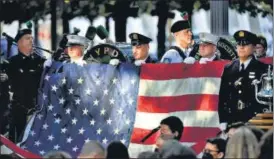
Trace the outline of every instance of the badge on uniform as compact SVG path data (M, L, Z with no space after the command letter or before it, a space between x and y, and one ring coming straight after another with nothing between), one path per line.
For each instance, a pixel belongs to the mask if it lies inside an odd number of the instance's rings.
M239 37L244 37L245 36L243 31L240 31L239 33Z
M255 72L249 72L249 77L250 79L254 79L255 77Z

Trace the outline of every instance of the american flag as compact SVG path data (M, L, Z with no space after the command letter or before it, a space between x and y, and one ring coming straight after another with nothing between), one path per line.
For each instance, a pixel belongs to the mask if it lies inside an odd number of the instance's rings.
M142 138L146 136L151 130L159 126L161 120L169 116L174 115L180 118L184 124L184 130L181 139L182 144L189 146L200 156L205 144L206 139L210 137L215 137L219 131L218 98L222 72L224 67L229 61L217 61L206 64L201 64L197 63L193 64L163 64L159 65L151 64L143 65L141 69L140 82L136 118L129 148L129 150L131 157L137 157L138 154L143 151L154 151L156 139L159 134L156 133L149 138L143 143L141 143ZM260 60L265 63L272 64L272 58L267 58Z
M130 64L122 64L116 67L111 65L103 65L97 64L87 65L83 67L75 64L67 64L63 65L59 63L53 63L53 65L43 76L39 98L40 111L36 114L30 129L29 134L21 147L31 152L43 156L48 152L54 150L61 150L70 153L73 157L77 157L81 150L83 144L95 140L99 141L106 147L112 141L120 141L128 146L130 141L130 137L133 129L133 124L135 120L137 95L138 93L139 80L138 68Z
M94 65L82 67L73 65L66 64L62 71L60 64L55 63L47 74L43 76L42 90L39 96L39 104L41 107L41 112L36 115L30 128L31 130L22 148L39 155L43 154L50 150L64 150L69 152L76 156L79 152L83 144L88 138L104 143L104 134L111 136L107 140L107 144L112 140L118 140L125 141L127 146L130 140L129 150L131 157L136 157L141 151L154 150L154 145L157 133L150 137L145 143L141 143L142 138L150 132L153 128L157 127L162 119L168 116L173 115L180 117L183 122L185 127L181 141L182 143L190 146L195 150L197 154L201 154L206 138L215 136L219 129L217 108L218 104L218 95L220 84L220 79L224 65L230 61L218 61L205 64L146 64L141 67L140 78L138 75L139 70L131 65L122 65L117 68L107 65ZM21 156L34 156L17 148L1 137L1 141L15 152L21 154ZM111 91L115 91L116 100L113 109L110 103ZM273 57L259 59L266 64L273 64ZM113 111L113 114L108 114L104 116L100 116L102 108L108 108L107 112ZM123 127L121 133L114 135L113 129L115 129L117 125ZM119 108L126 108L123 113L123 117L118 113ZM113 86L113 81L114 77L118 77L117 85ZM97 132L101 125L104 129L99 136ZM110 127L107 120L109 116L113 118ZM98 117L98 122L93 125L89 121L93 119L97 120ZM108 89L108 97L104 97L104 89ZM80 105L76 104L76 100L81 96ZM93 102L98 99L98 106L95 107ZM89 109L87 115L85 115L85 108ZM77 119L75 126L73 121L74 117ZM84 131L82 135L80 130L83 126ZM91 97L89 94L88 87L91 91ZM67 142L70 136L71 142ZM71 107L71 111L66 109ZM88 81L93 83L86 84ZM62 97L66 100L63 102Z

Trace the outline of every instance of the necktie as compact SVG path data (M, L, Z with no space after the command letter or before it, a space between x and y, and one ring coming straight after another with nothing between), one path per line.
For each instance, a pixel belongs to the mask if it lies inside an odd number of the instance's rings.
M242 62L241 67L240 73L241 72L243 72L245 68L244 69L244 64Z

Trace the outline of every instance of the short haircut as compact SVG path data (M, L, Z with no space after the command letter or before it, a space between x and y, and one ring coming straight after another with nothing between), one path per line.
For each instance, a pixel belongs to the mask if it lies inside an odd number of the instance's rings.
M196 159L196 155L194 151L191 148L181 144L180 142L174 139L173 140L169 140L164 143L162 147L159 151L160 158L183 158L192 159Z
M43 158L48 158L52 159L52 158L67 159L72 158L72 156L66 152L62 151L52 151L48 152L45 156L44 154Z
M216 145L217 149L218 147L219 152L221 152L225 153L226 147L226 141L224 139L217 137L213 137L215 138L210 138L205 141L208 143L212 143L210 144Z
M159 158L159 154L157 152L147 151L143 151L145 152L141 152L138 156L137 158L142 159L155 158Z
M180 140L181 137L183 132L184 127L183 122L180 120L181 119L175 116L170 116L164 119L160 122L161 125L164 124L168 126L169 126L170 130L174 133L176 131L178 132L178 136L174 139L179 140Z
M114 158L119 159L117 158L122 159L127 159L131 158L129 156L127 147L122 143L119 141L115 141L113 142L112 142L108 145L107 150L107 154L106 159L110 159Z
M81 151L80 156L87 156L95 154L96 155L105 156L105 150L104 148L99 142L95 141L91 141L85 144L84 145Z

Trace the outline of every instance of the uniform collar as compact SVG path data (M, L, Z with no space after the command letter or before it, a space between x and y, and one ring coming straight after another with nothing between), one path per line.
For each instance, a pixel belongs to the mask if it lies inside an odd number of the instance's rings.
M149 56L148 55L145 59L141 60L135 60L134 63L137 64L142 64L146 63L146 59L147 60Z
M240 66L239 66L241 70L241 65L244 64L244 68L245 70L251 61L253 57L249 57L246 61L242 63L240 60Z
M180 46L176 44L176 46L180 48L184 53L188 58L190 52L192 49L192 47L183 48Z
M18 54L21 58L22 56L22 59L30 58L34 58L33 54L31 54L28 56L19 51L18 50Z

